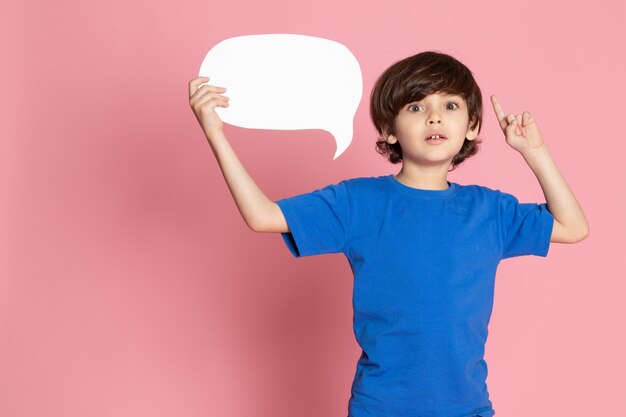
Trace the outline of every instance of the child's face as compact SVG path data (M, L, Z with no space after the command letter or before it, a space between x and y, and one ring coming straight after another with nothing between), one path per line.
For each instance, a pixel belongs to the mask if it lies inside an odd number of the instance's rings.
M429 165L438 164L449 166L454 156L460 151L465 139L473 140L477 137L478 126L473 130L469 131L469 118L467 105L464 99L458 95L449 95L445 93L435 93L425 97L420 101L410 102L403 106L395 120L396 136L390 135L386 141L393 144L396 140L400 142L404 162L410 161ZM439 133L447 138L440 143L436 143L425 138L434 133Z

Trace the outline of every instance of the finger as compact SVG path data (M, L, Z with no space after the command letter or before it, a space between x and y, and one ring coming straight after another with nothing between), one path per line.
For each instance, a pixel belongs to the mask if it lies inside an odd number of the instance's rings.
M521 131L519 130L517 120L515 115L511 113L506 116L506 121L508 122L508 126L506 128L507 131L512 133L513 132L517 133L516 134L521 136Z
M198 106L198 103L202 103L206 101L211 99L218 98L227 101L231 99L227 97L219 94L215 91L210 91L209 88L213 86L204 85L197 89L199 90L189 99L189 104L193 107Z
M512 136L518 134L517 131L517 125L515 121L515 117L510 115L506 118L513 120L506 126L505 130L505 134L507 137Z
M495 112L501 128L505 129L507 125L506 120L505 114L500 104L495 95L491 95L491 99L493 107Z
M511 113L506 116L507 126L511 124L515 119L515 115Z
M201 83L209 81L210 77L206 77L200 76L199 77L193 78L189 83L189 92L190 98L197 89L198 87Z
M205 77L201 76L193 79L189 82L189 91L190 99L193 95L201 86L206 85L211 87L216 88L222 91L226 91L226 88L213 86L208 84L210 77Z
M212 96L208 98L203 98L196 104L197 108L202 108L207 107L213 109L214 109L219 106L223 107L227 107L229 104L226 100L220 99L219 96Z
M515 133L516 133L520 136L522 136L522 115L520 114L516 114L515 117L515 126L516 124Z
M525 131L522 125L522 114L518 114L517 116L516 114L516 119L517 125L518 127L516 131L517 131L519 135L524 135Z
M524 113L525 119L524 126L527 126L533 123L534 123L534 119L531 113L527 111L525 112Z
M196 89L196 90L190 97L190 102L193 101L197 100L198 98L210 93L224 93L227 89L223 87L218 87L204 83L205 84L199 85Z
M198 109L202 107L206 102L213 100L217 100L220 102L228 103L230 98L225 96L220 95L215 93L210 93L202 95L190 100L190 105L194 108Z

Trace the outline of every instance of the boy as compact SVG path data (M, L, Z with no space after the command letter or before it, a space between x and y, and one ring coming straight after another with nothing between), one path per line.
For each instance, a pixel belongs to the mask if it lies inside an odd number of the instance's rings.
M590 233L581 207L551 158L534 119L529 113L505 115L494 95L490 98L507 143L522 155L539 180L548 203L520 203L513 195L478 185L462 185L447 181L447 173L476 152L482 117L482 95L469 69L450 55L429 51L396 62L378 78L371 95L371 118L380 135L376 150L402 167L397 175L353 178L301 195L274 201L269 200L248 175L227 142L221 121L214 111L215 106L228 106L228 97L219 95L226 89L205 84L209 77L199 77L190 81L190 104L208 139L243 218L254 231L279 232L294 257L343 252L354 274L353 306L355 336L363 351L358 361L349 404L349 417L425 417L489 417L495 414L486 386L487 366L483 358L492 306L495 275L499 260L522 255L547 256L550 242L577 243Z

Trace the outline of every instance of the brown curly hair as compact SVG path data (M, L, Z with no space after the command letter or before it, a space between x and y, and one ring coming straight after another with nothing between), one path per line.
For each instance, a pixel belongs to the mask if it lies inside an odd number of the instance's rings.
M482 126L482 94L470 70L462 63L450 55L435 51L425 51L396 62L384 71L376 81L370 96L370 117L379 134L375 147L377 152L386 157L391 163L396 164L402 161L402 150L398 141L393 144L386 142L384 135L396 135L395 120L401 109L408 103L421 100L428 95L436 93L460 94L467 103L470 126L473 130L479 123L478 134ZM477 153L479 149L478 144L483 142L477 138L471 141L466 138L461 149L454 157L451 163L452 170L467 158Z

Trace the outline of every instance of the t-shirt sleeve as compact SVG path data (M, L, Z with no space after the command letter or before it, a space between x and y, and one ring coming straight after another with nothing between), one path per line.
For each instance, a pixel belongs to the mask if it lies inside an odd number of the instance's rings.
M525 255L533 255L546 257L549 249L554 219L552 215L548 210L546 203L520 203L516 197L508 193L498 192L498 201L502 255L501 259Z
M347 185L343 181L311 192L275 201L279 206L289 226L290 232L281 233L282 238L294 257L298 257L329 253L338 253L343 251L348 238L351 217L350 212L350 197Z

